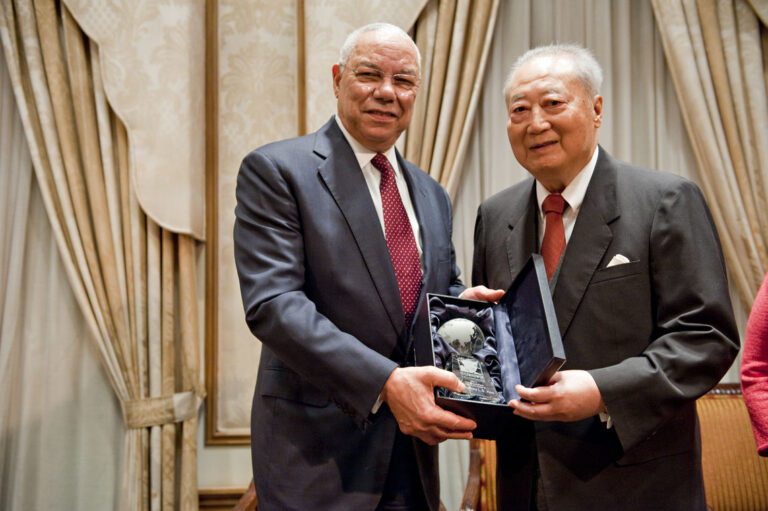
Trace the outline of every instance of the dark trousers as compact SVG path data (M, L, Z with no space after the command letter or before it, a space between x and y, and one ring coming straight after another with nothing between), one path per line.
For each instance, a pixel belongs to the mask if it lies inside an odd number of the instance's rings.
M398 429L396 436L389 468L381 501L375 510L380 511L420 511L429 509L425 499L419 474L417 462L414 451L412 438L403 434Z

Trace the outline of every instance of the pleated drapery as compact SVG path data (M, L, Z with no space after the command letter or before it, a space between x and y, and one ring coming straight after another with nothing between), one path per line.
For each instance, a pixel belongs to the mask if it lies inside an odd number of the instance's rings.
M102 85L98 47L83 34L65 6L54 0L3 0L0 12L0 35L34 170L65 270L110 382L122 408L125 425L123 480L120 509L197 509L197 411L203 399L199 354L196 242L187 235L177 235L159 227L140 210L129 174L128 134L106 101Z
M120 484L123 429L120 406L100 362L63 267L33 170L28 148L2 50L0 53L0 510L83 509L116 509Z
M700 173L703 191L709 201L725 253L731 279L745 307L749 310L768 267L768 99L766 88L768 54L767 3L758 1L734 0L653 0L653 8L691 143Z
M499 0L429 0L416 23L415 39L422 56L422 81L411 124L407 132L405 157L426 171L446 189L451 198L455 197L459 185L470 134L474 121L483 81L485 69L499 5Z

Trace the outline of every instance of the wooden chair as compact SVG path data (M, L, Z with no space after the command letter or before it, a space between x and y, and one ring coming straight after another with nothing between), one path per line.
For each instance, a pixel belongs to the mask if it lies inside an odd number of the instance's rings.
M233 509L233 511L256 511L258 506L258 500L253 480L252 479L246 491L237 503Z
M712 511L728 510L768 510L768 459L758 456L749 416L738 384L724 384L717 387L696 402L701 425L702 449L702 458L707 504Z
M702 445L702 459L707 505L711 511L754 510L768 510L768 459L758 456L747 410L738 384L721 384L697 401L697 410L700 417ZM472 440L470 444L470 470L461 510L482 511L496 511L495 477L496 463L495 442L484 440Z
M496 511L496 448L495 441L475 439L469 441L470 452L469 469L467 482L461 504L460 511Z

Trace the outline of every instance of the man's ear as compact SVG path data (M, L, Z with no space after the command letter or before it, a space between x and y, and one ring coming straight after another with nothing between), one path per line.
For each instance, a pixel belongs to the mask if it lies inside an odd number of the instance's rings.
M341 69L339 64L334 64L332 67L333 84L335 96L338 98L338 94L339 86L341 78Z
M594 99L593 106L595 116L594 117L594 123L595 127L600 127L602 119L602 112L603 100L602 96L596 95Z

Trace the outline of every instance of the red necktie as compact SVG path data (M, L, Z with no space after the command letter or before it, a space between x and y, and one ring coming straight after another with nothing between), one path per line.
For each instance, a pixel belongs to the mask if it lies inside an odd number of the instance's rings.
M549 194L542 203L542 209L545 214L546 224L545 231L541 247L541 254L544 260L548 280L550 280L556 269L566 245L565 234L562 215L567 203L560 194Z
M380 190L382 202L386 242L395 273L407 326L411 324L414 315L422 283L422 274L417 245L412 228L398 190L393 169L383 154L377 153L372 160L372 164L381 172Z

